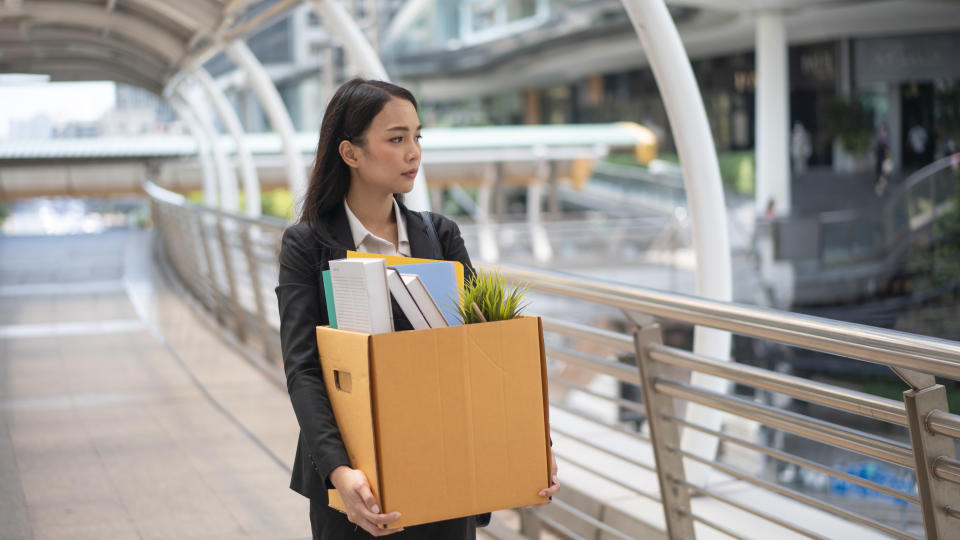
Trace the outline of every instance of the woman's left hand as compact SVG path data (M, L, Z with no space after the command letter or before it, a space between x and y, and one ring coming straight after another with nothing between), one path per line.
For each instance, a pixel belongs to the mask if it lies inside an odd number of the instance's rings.
M552 451L551 452L551 462L550 485L548 488L544 489L539 492L539 496L549 499L541 503L535 506L542 506L550 503L553 495L556 494L560 487L557 473L558 469L556 459Z

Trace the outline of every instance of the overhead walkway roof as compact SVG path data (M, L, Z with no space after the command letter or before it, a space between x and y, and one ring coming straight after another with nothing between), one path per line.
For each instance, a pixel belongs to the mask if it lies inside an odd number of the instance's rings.
M271 3L257 0L53 0L7 0L0 8L0 72L49 74L56 81L113 80L138 86L160 93L167 81L181 69L209 52L215 44L236 36L277 16L299 2L280 1Z

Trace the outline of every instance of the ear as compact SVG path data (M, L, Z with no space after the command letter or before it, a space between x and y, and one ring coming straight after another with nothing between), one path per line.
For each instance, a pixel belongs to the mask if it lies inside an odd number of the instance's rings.
M344 140L339 143L338 150L340 155L343 160L350 168L358 168L357 149L350 141Z

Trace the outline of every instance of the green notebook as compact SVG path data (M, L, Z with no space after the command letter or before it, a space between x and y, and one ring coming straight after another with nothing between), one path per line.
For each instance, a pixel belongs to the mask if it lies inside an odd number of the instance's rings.
M337 323L335 307L330 270L326 270L322 272L322 278L327 310L329 321L329 327L333 329L338 328Z

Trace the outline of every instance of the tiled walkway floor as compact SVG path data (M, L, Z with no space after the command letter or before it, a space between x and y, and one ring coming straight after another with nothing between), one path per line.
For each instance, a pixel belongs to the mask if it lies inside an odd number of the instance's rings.
M285 393L219 340L178 299L152 281L148 237L143 232L113 232L102 235L49 238L0 238L0 540L165 538L178 539L307 538L309 531L306 501L286 487L296 439L296 423Z

